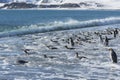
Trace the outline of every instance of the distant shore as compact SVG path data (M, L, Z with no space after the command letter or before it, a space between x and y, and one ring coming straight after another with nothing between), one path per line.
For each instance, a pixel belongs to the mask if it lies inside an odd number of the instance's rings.
M20 9L0 9L1 10L98 10L102 11L100 10L109 11L120 10L120 9L112 9L108 8L104 9L93 9L89 8L91 9L85 8L24 8Z

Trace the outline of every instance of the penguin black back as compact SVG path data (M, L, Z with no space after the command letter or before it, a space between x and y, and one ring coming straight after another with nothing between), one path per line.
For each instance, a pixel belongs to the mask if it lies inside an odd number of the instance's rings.
M74 46L74 42L71 36L69 39L71 46Z
M113 49L112 48L108 49L111 51L111 54L110 54L112 62L115 63L117 63L117 55Z
M109 42L108 38L107 37L106 35L105 37L105 41L104 42L105 46L108 46Z
M100 42L103 43L103 39L101 34L100 36L99 34Z
M28 61L22 60L18 60L17 63L22 64L28 63Z

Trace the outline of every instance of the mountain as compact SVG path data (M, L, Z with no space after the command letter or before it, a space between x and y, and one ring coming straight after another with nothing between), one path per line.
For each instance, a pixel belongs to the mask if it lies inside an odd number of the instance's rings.
M40 1L38 0L0 0L0 3L13 2L31 2Z
M101 7L101 8L107 8L107 9L120 9L120 0L41 0L37 2L38 5L41 5L41 4L68 4L68 3L74 3L74 4L85 3L90 5L93 5L91 7L93 7L93 8L99 8L97 7L96 2L98 4L104 5L104 7ZM84 8L88 8L88 6L87 7L84 7ZM90 7L90 6L89 7ZM82 8L83 8L83 7Z
M106 5L104 5L104 4L100 2L100 0L99 1L99 2L96 0L41 0L37 2L36 3L37 6L38 4L39 8L75 8L86 9L90 8L88 9L103 9L101 8L106 7Z
M120 9L120 5L118 4L120 4L120 0L0 0L2 1L6 1L10 3L5 4L5 6L0 7L3 8L7 8L5 9L9 8L16 9L16 7L18 8L72 8L87 9ZM30 5L35 5L32 7ZM22 6L25 5L24 7ZM29 3L29 6L28 5Z

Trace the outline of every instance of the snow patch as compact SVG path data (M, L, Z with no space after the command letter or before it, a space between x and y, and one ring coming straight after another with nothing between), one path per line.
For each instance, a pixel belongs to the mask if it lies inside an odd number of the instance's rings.
M5 5L5 3L0 3L0 7Z

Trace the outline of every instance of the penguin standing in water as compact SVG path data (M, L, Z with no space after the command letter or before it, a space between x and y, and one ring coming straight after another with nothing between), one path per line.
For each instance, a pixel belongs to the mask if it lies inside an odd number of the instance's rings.
M116 38L116 33L117 32L113 31L114 38Z
M118 29L116 27L115 30L114 30L116 34L119 34Z
M101 44L102 42L103 44L103 39L101 34L99 36Z
M75 45L73 40L71 36L69 39L69 42L72 47L73 46Z
M112 48L109 49L110 53L110 56L111 60L113 63L117 63L117 56L115 52Z
M118 34L118 31L116 27L114 31L113 30L114 37L115 39Z
M104 45L107 46L109 45L109 38L108 40L107 36L105 36Z

